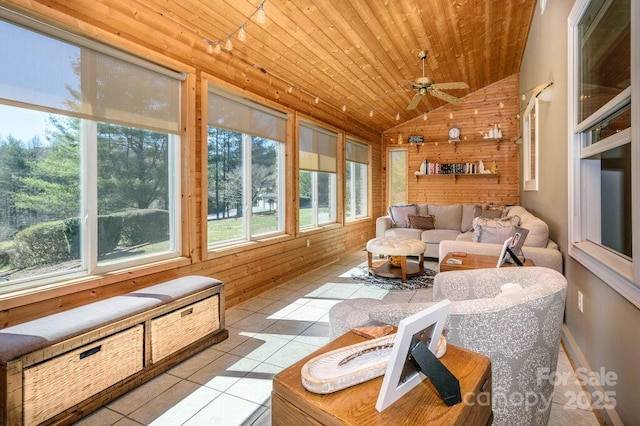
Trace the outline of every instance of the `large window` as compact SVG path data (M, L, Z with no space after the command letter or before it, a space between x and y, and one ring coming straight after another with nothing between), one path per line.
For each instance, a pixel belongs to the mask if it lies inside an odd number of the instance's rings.
M211 246L231 244L274 235L284 232L284 148L287 115L214 87L210 85L208 99L208 218L208 242Z
M345 172L346 184L345 202L346 220L353 220L366 217L368 216L368 184L369 178L368 174L369 156L369 146L347 138L346 149L346 168Z
M632 137L632 115L637 116L636 105L637 99L632 96L632 87L639 85L636 53L631 52L639 48L631 37L633 25L638 25L638 20L631 20L631 15L638 17L638 5L632 5L630 0L611 1L597 0L593 1L581 0L576 3L570 19L570 54L572 58L570 106L572 121L571 162L572 186L572 227L570 231L570 254L630 299L640 304L637 267L634 275L633 258L637 248L633 246L633 218L640 217L637 201L635 211L632 200L639 193L636 179L632 178L632 169L638 169L638 135Z
M336 204L337 196L336 192L337 184L336 180L337 164L336 156L337 150L337 134L328 130L306 123L300 123L299 128L299 228L303 229L336 222Z
M101 273L178 255L180 218L179 131L181 75L107 47L56 29L0 8L0 101L0 284L0 292L68 278L72 275Z

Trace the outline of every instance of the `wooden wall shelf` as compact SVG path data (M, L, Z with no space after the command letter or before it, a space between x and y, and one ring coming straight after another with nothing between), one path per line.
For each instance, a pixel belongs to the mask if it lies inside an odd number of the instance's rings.
M500 174L498 173L441 173L439 174L415 174L417 182L421 177L453 177L455 182L458 177L470 177L491 178L495 178L499 180Z

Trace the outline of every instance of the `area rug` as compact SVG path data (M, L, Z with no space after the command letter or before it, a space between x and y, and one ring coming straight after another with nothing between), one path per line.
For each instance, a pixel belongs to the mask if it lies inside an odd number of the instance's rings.
M387 290L414 290L433 287L433 278L437 273L436 271L429 269L425 269L424 273L407 278L407 283L402 283L401 278L388 278L377 276L369 272L366 266L357 267L357 271L352 274L351 279L355 282L362 283Z

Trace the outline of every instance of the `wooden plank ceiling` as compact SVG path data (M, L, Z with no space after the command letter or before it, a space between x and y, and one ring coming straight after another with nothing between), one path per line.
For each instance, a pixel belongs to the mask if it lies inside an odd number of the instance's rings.
M445 101L426 95L415 110L406 109L414 93L410 83L422 73L418 52L425 49L428 53L425 74L438 82L463 81L470 89L446 91L452 95L461 97L518 72L535 6L536 0L265 0L266 23L257 23L255 13L262 0L63 0L35 0L163 53L184 60L186 56L200 69L267 98L276 100L312 116L322 117L340 128L341 121L355 123L379 133L398 124L395 116L400 113L400 123L443 105ZM208 53L204 39L222 42L222 54ZM238 30L244 22L247 37L244 44L237 39ZM228 53L223 47L230 34L234 48Z

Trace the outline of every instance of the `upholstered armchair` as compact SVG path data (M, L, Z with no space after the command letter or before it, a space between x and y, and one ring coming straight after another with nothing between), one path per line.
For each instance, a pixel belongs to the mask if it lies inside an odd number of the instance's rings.
M553 391L553 382L549 379L556 368L566 296L566 278L556 271L541 267L506 268L459 271L440 273L434 279L434 302L449 298L452 303L445 327L448 342L487 356L492 360L492 405L495 425L546 425L549 417ZM330 313L330 326L334 337L366 322L379 321L395 325L402 319L429 306L429 303L413 304L409 303L389 304L379 301L355 299L335 304Z

